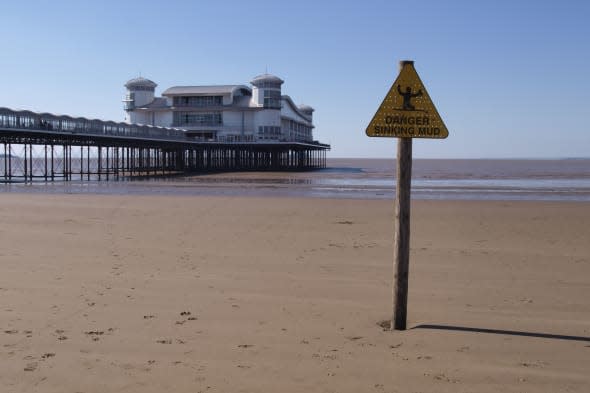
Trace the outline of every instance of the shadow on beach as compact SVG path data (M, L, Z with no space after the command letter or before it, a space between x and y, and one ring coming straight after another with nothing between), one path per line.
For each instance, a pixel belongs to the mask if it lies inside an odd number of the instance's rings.
M552 334L537 332L516 331L510 330L496 329L480 328L448 325L426 324L422 324L411 328L414 329L422 329L441 330L480 333L493 334L531 337L552 339L576 341L590 342L590 337Z

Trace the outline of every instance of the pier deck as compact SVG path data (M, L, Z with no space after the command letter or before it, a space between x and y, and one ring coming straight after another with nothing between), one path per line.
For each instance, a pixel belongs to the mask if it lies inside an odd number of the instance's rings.
M314 141L310 142L283 140L264 142L257 142L246 136L212 140L187 136L183 129L148 126L90 119L0 108L0 182L31 181L37 179L49 181L54 180L88 179L107 180L127 176L215 171L310 170L326 167L326 152L331 146Z

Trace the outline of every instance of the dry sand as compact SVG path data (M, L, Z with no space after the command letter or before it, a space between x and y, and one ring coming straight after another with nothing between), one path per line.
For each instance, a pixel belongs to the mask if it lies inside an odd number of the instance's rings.
M377 324L391 315L392 201L267 198L148 197L2 194L0 204L0 392L498 392L590 392L590 204L577 203L414 201L412 215L412 241L408 331L384 332Z

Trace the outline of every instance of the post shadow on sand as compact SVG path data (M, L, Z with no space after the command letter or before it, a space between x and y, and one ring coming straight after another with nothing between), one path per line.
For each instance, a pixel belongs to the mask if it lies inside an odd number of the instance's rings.
M414 327L411 329L422 329L441 330L454 331L480 333L506 335L529 337L563 340L575 341L590 342L590 337L552 334L537 332L532 332L508 330L471 327L431 324L422 324Z

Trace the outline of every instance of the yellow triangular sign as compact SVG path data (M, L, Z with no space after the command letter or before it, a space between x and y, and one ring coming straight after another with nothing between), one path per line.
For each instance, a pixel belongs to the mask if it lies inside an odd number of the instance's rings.
M403 63L403 67L398 76L370 123L366 130L366 134L371 137L423 138L442 139L448 137L448 131L430 98L412 63L408 61Z

